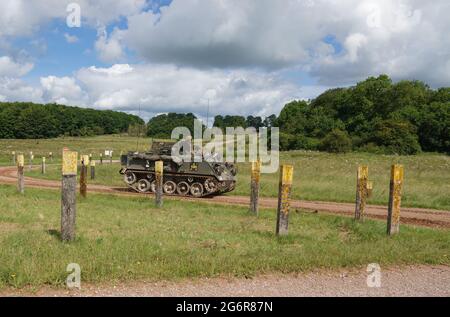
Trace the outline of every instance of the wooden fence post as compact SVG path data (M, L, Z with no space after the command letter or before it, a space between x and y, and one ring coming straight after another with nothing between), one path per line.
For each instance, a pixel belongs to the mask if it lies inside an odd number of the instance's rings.
M47 173L46 172L46 158L44 157L42 157L41 172L43 174Z
M90 176L91 180L94 180L95 178L95 165L96 165L94 160L91 160L90 163Z
M12 151L12 165L15 166L16 164L16 152L14 151Z
M18 176L18 191L20 194L24 194L25 187L24 176L24 163L25 165L24 158L24 154L23 156L22 154L17 156L17 160Z
M373 193L373 181L368 181L367 184L367 198L371 198Z
M34 157L33 152L30 152L29 157L29 170L31 171L33 167L33 161Z
M155 179L156 183L155 198L155 203L157 208L161 208L163 205L163 161L159 161L155 162Z
M100 165L103 165L103 153L100 153Z
M251 185L250 206L250 210L254 215L258 216L259 212L259 198L260 182L261 162L262 161L258 160L256 162L252 162L251 179Z
M364 220L365 214L365 208L368 195L368 178L369 170L368 166L359 166L357 172L357 182L356 197L355 216L355 220L359 221Z
M293 179L293 166L289 165L283 165L281 168L280 175L279 188L278 201L277 222L276 233L278 236L287 235L288 233L288 229L290 206L290 199L292 187Z
M73 241L75 237L76 209L76 189L77 183L76 179L77 171L78 153L66 150L64 150L62 158L62 188L61 211L61 239L64 241Z
M110 151L110 158L109 156L110 160L110 164L112 164L113 158L113 151Z
M87 155L83 155L81 159L81 163L80 180L80 193L82 197L86 198L87 196L87 171L89 164L89 156Z
M391 173L390 190L388 211L387 230L388 235L393 235L399 233L400 219L400 212L401 202L403 183L404 173L404 169L402 165L393 165L391 169Z
M49 158L51 163L53 163L53 152L49 152Z

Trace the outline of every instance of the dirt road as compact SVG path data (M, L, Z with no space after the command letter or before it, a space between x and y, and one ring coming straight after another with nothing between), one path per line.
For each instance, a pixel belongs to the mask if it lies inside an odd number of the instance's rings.
M137 297L148 296L157 297L161 296L180 297L203 297L207 296L216 297L312 297L329 296L333 297L352 296L377 297L384 296L392 297L397 296L435 296L446 297L450 296L450 267L444 266L408 266L396 268L381 268L380 276L381 288L370 288L367 283L368 275L366 268L334 271L335 272L323 271L291 275L271 275L261 276L251 279L224 278L204 279L175 282L142 282L122 283L106 285L91 285L82 283L81 290L75 290L43 288L34 293L29 290L8 290L0 291L0 296L116 296Z
M402 207L402 223L431 227L444 228L450 228L450 211L444 211L419 208L410 208ZM335 214L346 216L353 216L354 212L354 204L348 203L323 202L317 201L313 202L309 201L304 201L294 200L290 203L293 209L304 210L316 212ZM216 197L200 199L205 203L242 205L249 206L249 197L239 196L216 196ZM93 192L129 196L135 196L141 194L130 192L125 188L121 188L96 185L89 185L89 191ZM60 181L44 180L26 177L25 181L27 187L38 188L60 189ZM17 172L15 167L0 167L0 184L16 184L17 180ZM381 206L368 205L366 208L366 214L368 218L383 220L387 218L387 207ZM276 208L278 199L274 198L260 197L260 206L264 208ZM194 201L192 198L166 197L170 199L180 199Z

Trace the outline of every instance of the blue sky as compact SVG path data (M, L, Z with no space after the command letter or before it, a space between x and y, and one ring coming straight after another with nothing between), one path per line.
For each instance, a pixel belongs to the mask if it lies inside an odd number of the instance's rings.
M50 74L57 76L71 76L73 72L81 68L95 65L101 67L109 67L113 63L106 63L98 59L94 49L94 44L97 38L98 29L82 21L82 27L68 27L66 23L65 19L54 19L45 24L41 25L39 31L34 34L30 37L19 38L14 40L14 45L18 50L23 49L33 54L35 68L24 78L32 82L37 82L40 77ZM171 0L155 0L148 4L145 10L150 10L156 13L159 12L161 7L170 5ZM108 34L115 28L125 29L127 26L127 18L122 16L117 20L105 26ZM131 51L127 51L127 62L136 63L140 61ZM44 53L39 51L34 42L39 40L45 43L46 49ZM70 36L76 36L78 40L74 43L69 43L65 37L66 33Z
M450 24L444 13L450 9L449 1L439 0L432 4L410 0L397 1L349 0L340 2L321 0L252 1L166 0L98 0L67 1L63 0L5 0L0 3L0 101L16 101L53 102L104 109L114 109L135 113L140 107L146 117L169 111L195 112L200 117L205 116L205 102L211 99L211 113L268 115L279 112L285 103L295 99L310 99L329 88L351 85L368 77L386 73L395 80L410 79L422 80L434 87L447 86L450 81L450 41L447 35ZM82 24L81 28L69 28L66 23L66 6L71 2L79 3L81 10Z

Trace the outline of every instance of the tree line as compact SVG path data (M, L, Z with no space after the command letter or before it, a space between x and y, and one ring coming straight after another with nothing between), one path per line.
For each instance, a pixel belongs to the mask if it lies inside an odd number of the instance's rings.
M401 81L395 84L386 74L378 77L371 77L351 87L330 89L311 101L293 101L284 106L279 116L271 115L265 118L258 116L244 116L217 115L214 119L214 127L220 128L225 132L226 127L252 127L259 128L280 127L280 145L282 150L320 150L332 152L345 152L353 150L391 154L415 154L422 151L450 153L450 87L433 89L421 81ZM170 138L173 129L180 126L187 127L193 132L196 116L191 113L184 114L176 113L161 114L150 119L147 126L141 118L125 113L107 110L98 110L52 104L43 105L31 103L10 103L0 102L0 139L52 138L62 136L87 136L128 132L131 136L143 133L155 138Z
M280 145L282 150L321 150L331 152L361 151L378 153L406 155L415 154L422 151L450 153L450 88L432 89L422 81L401 81L394 84L386 74L357 83L354 87L330 89L311 101L293 101L284 106L279 116L273 115L263 119L257 116L215 116L214 126L223 130L227 127L280 127ZM196 117L192 113L186 114L168 113L153 118L148 122L148 136L169 138L174 127L185 126L193 130L193 121Z
M169 113L167 114L161 114L154 117L147 123L147 135L151 137L164 139L171 138L171 135L174 128L179 127L185 127L189 129L192 135L194 134L194 120L198 119L194 114L190 113L185 114L175 113ZM272 115L264 119L259 116L250 116L246 117L240 116L233 116L227 115L225 116L219 115L214 118L214 122L213 126L216 127L221 128L224 133L227 127L241 127L245 128L249 127L253 127L257 130L264 127L273 127L277 118L276 115ZM203 130L206 130L206 125L202 124Z
M277 125L281 130L280 142L283 150L299 149L322 150L333 152L343 152L354 150L391 154L415 154L422 151L450 153L450 88L442 88L434 90L421 81L401 81L394 84L388 76L382 75L376 78L371 77L353 87L332 89L325 92L313 100L309 101L294 101L286 105L277 119Z
M71 107L55 104L45 104L45 105L30 103L10 103L0 102L0 138L5 139L32 139L53 138L61 136L89 136L120 133L127 132L130 125L141 124L145 123L142 119L136 116L120 112L105 110L98 110L75 107Z

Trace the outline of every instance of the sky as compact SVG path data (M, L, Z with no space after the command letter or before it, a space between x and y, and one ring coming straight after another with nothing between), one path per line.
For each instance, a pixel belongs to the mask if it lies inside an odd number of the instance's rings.
M395 81L406 79L424 81L434 88L450 85L450 1L446 0L154 0L1 0L0 5L0 101L30 101L40 103L55 103L100 109L111 109L140 115L147 119L157 114L169 112L192 112L201 118L218 114L266 116L279 113L286 103L295 99L311 99L330 88L352 85L370 76L388 74ZM81 21L77 25L78 12Z

